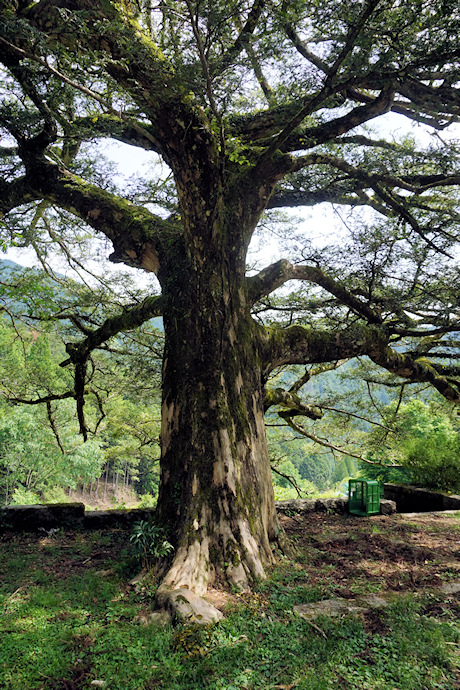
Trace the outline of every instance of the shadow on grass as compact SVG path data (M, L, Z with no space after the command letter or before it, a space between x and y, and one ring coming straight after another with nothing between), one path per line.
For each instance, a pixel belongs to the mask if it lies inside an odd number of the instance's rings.
M331 563L319 563L310 571L309 560L320 555L319 542L310 540L310 547L304 546L299 562L282 561L252 595L233 595L224 620L212 629L186 625L162 628L142 625L139 618L151 609L155 588L134 589L127 586L126 565L130 558L127 534L115 531L111 533L58 535L51 540L27 535L0 541L0 601L2 608L0 623L0 687L9 690L73 690L96 687L92 683L99 680L107 690L147 690L161 687L170 690L190 690L205 688L216 690L272 689L321 690L335 689L400 690L450 690L460 686L460 675L454 661L460 644L459 609L454 599L447 601L426 592L421 596L405 595L386 610L353 617L316 619L314 626L294 614L292 605L326 598L337 592L337 587L362 587L362 581L339 578L340 559ZM346 578L352 575L343 568Z

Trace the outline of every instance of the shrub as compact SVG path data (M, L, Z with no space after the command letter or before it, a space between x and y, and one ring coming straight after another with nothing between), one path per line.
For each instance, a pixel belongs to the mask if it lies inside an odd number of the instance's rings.
M22 487L17 487L14 491L11 503L15 505L34 505L42 503L40 497L35 493Z
M446 491L460 491L460 440L457 434L448 434L440 432L425 438L414 439L408 444L405 458L403 462L409 471L415 483L424 487Z
M66 503L70 502L69 498L62 487L56 486L57 487L48 488L43 491L43 503L49 504L58 503Z
M140 508L152 508L156 506L157 501L157 497L149 493L145 493L145 494L140 495L139 499L140 499L137 507Z
M174 548L167 539L163 529L151 522L144 520L134 524L130 540L135 557L138 558L143 568L150 569L155 562L169 554Z

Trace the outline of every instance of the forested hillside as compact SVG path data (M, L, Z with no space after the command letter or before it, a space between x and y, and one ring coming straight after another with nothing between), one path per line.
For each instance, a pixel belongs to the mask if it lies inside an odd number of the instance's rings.
M85 444L80 433L74 399L68 392L73 380L65 364L68 357L64 343L75 330L71 318L43 319L47 312L61 302L68 306L70 299L79 302L88 315L100 305L86 301L84 286L59 274L51 275L42 270L24 269L11 261L0 262L0 317L0 488L3 502L26 503L69 500L76 496L90 504L121 505L128 497L132 501L145 495L145 501L151 503L158 489L159 424L158 363L152 365L150 384L139 388L133 380L140 341L123 342L121 336L111 350L103 351L93 362L93 371L89 385L86 412L92 433ZM162 332L149 324L161 343ZM13 323L9 315L13 308L18 317ZM37 304L42 311L37 320ZM34 312L30 307L33 300Z

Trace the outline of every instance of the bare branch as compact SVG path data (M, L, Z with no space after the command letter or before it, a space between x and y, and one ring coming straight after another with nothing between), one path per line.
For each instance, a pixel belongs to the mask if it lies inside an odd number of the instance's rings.
M62 444L53 415L52 410L51 401L48 400L46 403L47 414L51 429L55 437L57 443L62 453L65 454L65 450Z
M272 464L270 466L272 471L279 476L285 479L290 483L297 493L298 497L302 497L302 492L305 496L306 495L299 487L297 483L293 477L284 473L279 470Z
M47 404L53 401L64 400L64 399L75 398L75 391L69 391L59 394L53 394L33 399L28 399L20 397L12 397L4 394L11 403L15 404L36 405L43 404Z
M349 411L321 404L321 410L326 410L338 413L348 417L358 419L370 424L376 426L380 427L388 431L392 431L394 430L376 421Z
M388 465L384 465L370 460L345 448L342 448L331 443L326 440L319 437L311 432L307 431L304 427L298 424L289 418L285 418L288 425L296 432L322 446L330 449L331 450L356 459L366 464L399 468L401 465L392 464Z

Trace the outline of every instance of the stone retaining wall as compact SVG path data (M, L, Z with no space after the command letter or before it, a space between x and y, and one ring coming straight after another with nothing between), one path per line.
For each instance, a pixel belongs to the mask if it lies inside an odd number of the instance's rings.
M47 530L60 527L64 525L69 528L78 529L82 529L84 525L85 511L85 507L83 503L64 503L60 504L38 505L17 505L4 507L0 507L0 531L10 530L25 531L37 531L41 529Z
M286 514L305 514L315 512L325 512L329 514L344 514L348 513L348 498L329 498L325 499L294 499L276 502L277 511ZM380 499L380 514L392 514L396 512L396 505L392 500Z
M389 484L384 484L384 497L395 502L397 507L397 511L402 513L442 511L451 510L460 510L460 496L438 492L407 485Z
M15 506L0 507L0 532L9 530L20 531L31 531L48 530L63 527L74 529L130 528L134 523L143 520L148 520L154 513L154 508L140 509L126 509L102 511L85 511L84 503L64 503L62 504ZM302 514L316 512L343 514L348 512L348 498L329 498L312 500L295 499L275 502L278 512L286 514ZM381 499L381 513L388 514L395 512L396 508L391 501Z
M154 509L126 509L103 511L85 511L84 503L64 503L60 504L15 506L0 507L0 532L7 530L29 531L48 530L65 526L72 529L102 529L110 527L130 528L136 522L149 519L153 514Z

